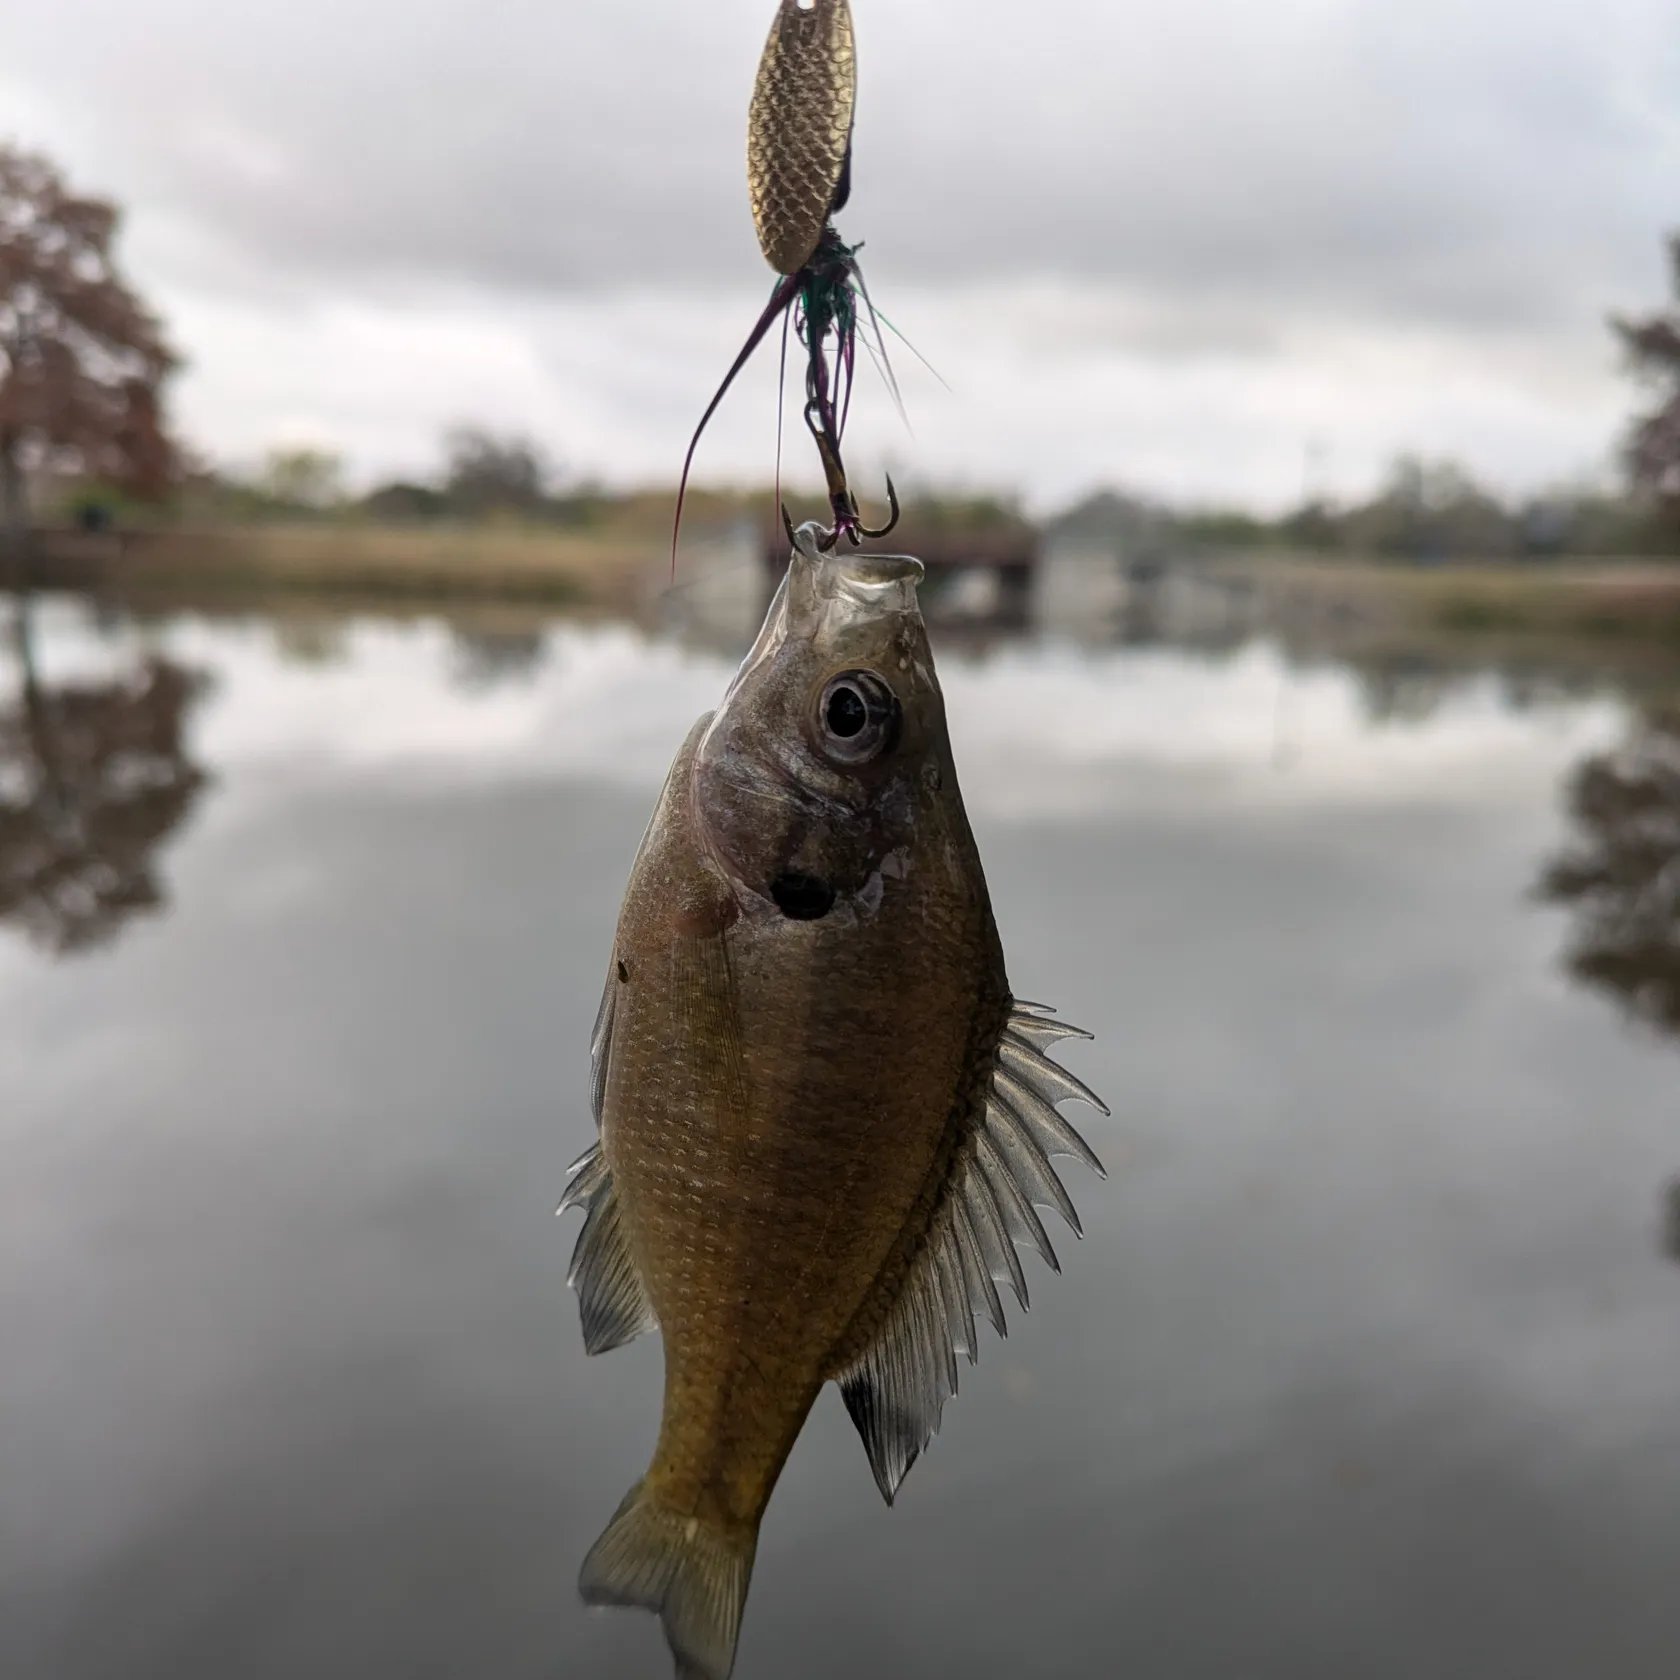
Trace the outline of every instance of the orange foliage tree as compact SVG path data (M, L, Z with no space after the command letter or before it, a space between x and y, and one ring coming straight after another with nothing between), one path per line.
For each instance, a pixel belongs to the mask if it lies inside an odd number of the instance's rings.
M26 473L44 466L83 472L143 497L160 495L178 472L178 456L162 413L163 386L178 360L164 337L162 325L123 276L111 252L120 214L108 201L75 195L49 159L0 142L0 517L11 532L20 532L26 518Z

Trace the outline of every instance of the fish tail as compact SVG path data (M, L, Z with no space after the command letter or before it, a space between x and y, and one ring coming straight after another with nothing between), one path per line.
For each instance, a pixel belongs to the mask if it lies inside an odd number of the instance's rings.
M737 1535L703 1519L674 1511L660 1504L656 1495L637 1483L582 1563L579 1589L587 1604L641 1607L659 1613L676 1663L676 1680L729 1680L757 1544L756 1527Z

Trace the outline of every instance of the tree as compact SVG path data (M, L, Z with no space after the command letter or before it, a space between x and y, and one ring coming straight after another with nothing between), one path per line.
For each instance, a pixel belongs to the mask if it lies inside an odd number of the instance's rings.
M379 485L360 500L360 512L373 519L403 523L435 520L445 513L449 501L444 491L434 486L399 480Z
M1345 540L1357 550L1423 561L1439 561L1452 555L1497 556L1514 552L1518 533L1508 513L1460 467L1451 461L1426 461L1414 456L1401 456L1393 464L1386 482L1376 498L1347 514L1341 523Z
M272 500L288 506L323 511L341 502L344 497L342 458L329 450L307 446L270 449L257 484L262 493Z
M1624 458L1635 488L1650 496L1667 518L1680 524L1680 236L1679 232L1668 239L1674 307L1641 319L1612 318L1611 327L1620 339L1636 375L1660 390L1660 402L1651 412L1635 420L1624 447Z
M447 434L445 441L447 463L445 487L450 503L464 513L481 514L498 511L534 511L543 504L548 471L539 448L529 440L516 436L500 437L475 427L458 427Z
M20 534L26 518L26 473L48 464L106 479L132 494L151 497L166 488L177 472L178 457L161 414L164 382L177 364L158 319L130 287L111 254L119 213L108 201L74 195L51 161L0 142L0 516L11 534Z

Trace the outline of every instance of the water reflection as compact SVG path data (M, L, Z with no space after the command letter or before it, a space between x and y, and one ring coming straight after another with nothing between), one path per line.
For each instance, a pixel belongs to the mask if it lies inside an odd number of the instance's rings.
M1228 656L1027 638L939 653L962 780L1017 983L1099 1032L1080 1070L1117 1102L1099 1148L1120 1169L1089 1207L1087 1239L1008 1344L989 1343L928 1463L886 1516L838 1401L825 1402L776 1496L739 1677L1229 1675L1254 1669L1379 1680L1476 1673L1657 1680L1680 1647L1680 1508L1676 1275L1656 1241L1680 1254L1673 1057L1578 988L1547 984L1528 886L1555 839L1559 781L1624 735L1621 701L1527 702L1481 665L1436 690L1427 662L1396 662L1396 698L1377 705L1354 665L1257 641ZM215 811L169 859L176 915L93 963L41 963L9 941L0 957L0 1676L71 1680L364 1675L645 1680L670 1674L654 1630L582 1613L571 1572L642 1461L660 1390L655 1346L586 1362L563 1281L571 1234L551 1218L566 1165L590 1139L586 1042L627 866L677 742L728 681L735 645L586 620L544 621L527 676L465 683L458 627L436 616L357 618L330 634L277 637L274 618L182 612L137 626L56 598L37 606L31 683L53 728L42 752L0 637L4 811L39 828L44 764L101 766L80 811L143 795L205 814L200 765L216 775ZM65 751L74 694L126 697L121 749Z
M45 683L40 673L32 602L17 596L11 606L11 647L17 670L17 698L0 710L0 919L18 923L33 942L58 954L83 950L110 940L131 916L160 909L167 899L156 869L156 851L185 819L207 779L186 753L184 723L204 684L203 677L156 653L109 680Z
M277 654L286 663L306 667L328 668L342 664L348 656L347 625L342 618L287 614L276 619L273 625L273 636Z
M452 630L455 654L453 680L467 691L491 689L501 684L527 682L539 672L549 649L541 627L522 626L503 628L456 625Z
M1668 1183L1664 1196L1662 1234L1662 1248L1667 1258L1680 1265L1680 1177Z
M1617 748L1585 758L1567 779L1567 806L1577 832L1571 845L1546 865L1537 888L1540 898L1573 911L1565 962L1573 978L1609 996L1631 1017L1668 1034L1680 1035L1680 712L1659 705L1648 709ZM1661 1249L1666 1257L1680 1264L1680 1178L1663 1189L1659 1216Z
M1630 1014L1667 1032L1680 1034L1680 713L1648 713L1618 750L1589 757L1571 774L1567 802L1578 832L1574 844L1546 867L1539 885L1542 898L1574 910L1567 964L1575 978L1614 997Z

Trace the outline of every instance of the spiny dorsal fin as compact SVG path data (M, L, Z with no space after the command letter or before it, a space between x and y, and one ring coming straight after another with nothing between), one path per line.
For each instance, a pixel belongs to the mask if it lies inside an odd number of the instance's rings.
M1061 1269L1033 1203L1054 1207L1079 1236L1078 1216L1049 1159L1052 1154L1074 1154L1104 1177L1098 1157L1056 1110L1055 1103L1075 1097L1109 1113L1094 1093L1043 1054L1037 1045L1089 1034L1047 1019L1042 1006L1015 1003L997 1052L982 1124L966 1141L927 1237L878 1335L838 1377L847 1409L862 1437L878 1487L890 1505L905 1475L938 1429L944 1402L958 1391L957 1351L977 1359L976 1315L986 1316L1000 1336L1007 1333L997 1282L1007 1281L1024 1311L1028 1289L1015 1244L1033 1247L1053 1270Z
M609 972L592 1030L589 1044L592 1112L598 1131L601 1123L608 1074L617 989L617 957Z

